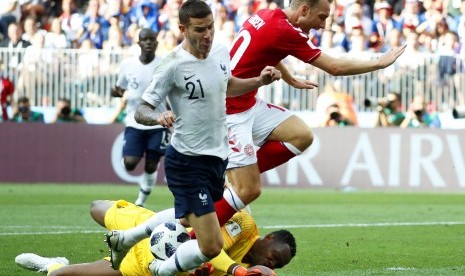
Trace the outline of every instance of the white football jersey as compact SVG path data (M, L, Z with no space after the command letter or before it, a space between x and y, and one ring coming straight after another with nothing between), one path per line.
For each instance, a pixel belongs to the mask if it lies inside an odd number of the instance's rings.
M125 109L127 114L125 118L125 126L132 127L139 129L150 129L159 128L162 127L158 125L154 126L147 126L137 123L134 118L134 115L141 100L142 94L149 85L153 75L154 69L160 61L160 59L156 57L153 61L148 64L141 63L138 56L123 60L121 64L117 82L116 84L123 89L125 89L124 96L126 98L127 102ZM162 112L167 110L166 106L166 102L159 105L157 112Z
M224 45L214 44L207 58L202 61L183 49L181 44L165 57L155 69L153 80L141 98L154 106L158 107L167 96L176 118L171 143L176 150L184 154L193 156L200 155L210 155L226 159L228 155L228 150L226 116L226 105L225 107L227 85L231 75L228 50Z

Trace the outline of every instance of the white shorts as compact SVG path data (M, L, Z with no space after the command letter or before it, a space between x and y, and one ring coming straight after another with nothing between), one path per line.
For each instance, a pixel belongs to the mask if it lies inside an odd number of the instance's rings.
M280 106L276 106L261 99L257 98L255 105L248 110L241 113L227 115L228 136L230 152L228 157L229 161L227 169L246 166L257 163L257 158L256 153L257 147L261 146L266 140L269 135L276 127L293 114L292 112Z

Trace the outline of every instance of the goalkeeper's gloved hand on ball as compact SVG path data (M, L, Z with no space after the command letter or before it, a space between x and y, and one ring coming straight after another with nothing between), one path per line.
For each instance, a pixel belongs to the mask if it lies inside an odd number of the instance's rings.
M232 275L235 276L276 276L276 273L271 269L265 266L259 265L253 266L249 268L246 268L239 265L236 265L232 270Z

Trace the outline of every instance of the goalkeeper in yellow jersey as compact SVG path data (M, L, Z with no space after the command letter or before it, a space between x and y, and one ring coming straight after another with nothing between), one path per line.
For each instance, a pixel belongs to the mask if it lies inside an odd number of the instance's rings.
M254 275L268 275L257 271L252 271L251 267L261 265L273 269L281 268L289 263L296 253L296 244L293 236L288 230L281 230L270 233L264 236L259 236L258 229L253 218L247 212L238 212L221 228L224 241L224 245L222 253L211 261L214 268L212 275L233 275L237 276ZM68 260L63 257L46 258L32 253L25 253L17 256L15 262L25 269L44 272L52 276L75 275L137 276L151 276L148 266L154 258L151 253L148 239L144 239L131 249L122 262L119 270L113 270L108 257L94 262L70 265ZM116 201L98 200L93 202L90 213L95 221L109 230L116 229L125 229L133 227L143 222L152 216L154 212L123 200ZM205 275L205 267L202 271L192 272L192 275Z

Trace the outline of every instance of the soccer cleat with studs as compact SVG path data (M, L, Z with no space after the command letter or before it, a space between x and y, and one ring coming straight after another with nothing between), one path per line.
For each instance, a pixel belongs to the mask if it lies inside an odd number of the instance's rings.
M69 261L63 257L57 257L49 258L43 257L33 253L24 253L16 256L15 261L16 264L26 269L38 272L48 272L48 268L50 265L57 264L69 265Z
M128 248L124 247L122 243L123 237L122 232L117 230L114 230L110 231L105 234L106 238L105 240L109 248L111 265L115 270L118 270L120 266L122 261L126 255L129 251L130 248Z

